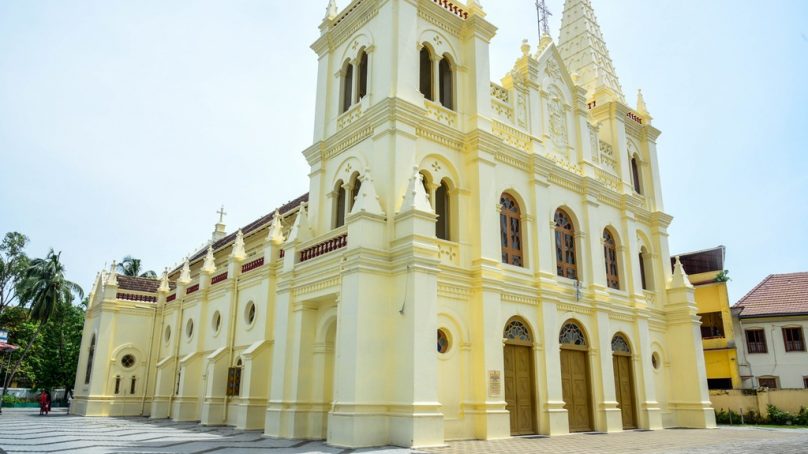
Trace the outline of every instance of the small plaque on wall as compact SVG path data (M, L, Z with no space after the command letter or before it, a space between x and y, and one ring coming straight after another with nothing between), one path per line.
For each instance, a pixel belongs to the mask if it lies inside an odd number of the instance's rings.
M491 370L488 372L489 380L489 389L488 391L489 397L497 397L501 395L501 372L498 370Z

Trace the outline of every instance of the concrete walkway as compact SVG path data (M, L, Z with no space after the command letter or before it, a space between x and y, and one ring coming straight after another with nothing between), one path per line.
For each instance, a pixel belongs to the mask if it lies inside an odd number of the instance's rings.
M194 423L177 423L167 420L150 420L146 418L87 418L68 416L63 409L43 418L36 409L4 409L0 421L0 448L7 453L53 452L98 453L256 453L260 452L293 453L326 453L341 454L370 452L392 454L402 454L414 451L392 447L356 450L329 447L322 442L312 441L271 439L263 436L261 432L241 431L226 427L204 427ZM423 453L451 454L460 453L593 453L597 454L620 453L769 453L808 453L808 429L792 429L723 428L718 430L671 430L651 432L628 432L608 435L586 434L547 438L515 438L507 440L452 442L447 447L419 450Z

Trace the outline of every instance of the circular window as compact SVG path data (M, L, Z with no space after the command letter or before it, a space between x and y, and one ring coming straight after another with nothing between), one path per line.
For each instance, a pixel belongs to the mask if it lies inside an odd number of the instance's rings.
M186 334L189 339L192 337L194 328L194 324L192 319L187 320L186 329Z
M443 329L439 329L437 332L437 349L438 353L444 354L448 352L450 347L450 341L448 333Z
M133 367L136 361L134 356L130 354L127 354L122 358L121 363L123 367L128 369L129 368Z
M218 333L221 325L221 316L219 312L220 311L216 311L213 316L212 321L212 327L215 333Z
M660 360L659 355L657 352L653 352L651 357L652 365L654 369L658 370L660 366Z
M250 325L254 322L256 314L256 308L254 303L253 302L249 302L246 308L245 313L245 320L248 325Z
M166 325L164 337L166 343L167 342L170 340L171 334L171 327Z

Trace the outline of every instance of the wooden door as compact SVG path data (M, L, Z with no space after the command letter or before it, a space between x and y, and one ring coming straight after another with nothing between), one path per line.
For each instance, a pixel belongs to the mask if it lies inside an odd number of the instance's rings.
M565 408L568 412L570 432L584 432L593 430L589 380L588 355L586 351L567 349L561 349L561 356L562 393L565 404Z
M533 375L532 352L531 348L526 346L506 345L504 351L504 376L506 408L510 414L511 435L527 435L536 433L535 414L535 396L533 382Z
M631 357L626 355L616 355L613 356L613 363L615 378L616 395L618 406L621 410L624 429L637 429L635 400L631 362Z

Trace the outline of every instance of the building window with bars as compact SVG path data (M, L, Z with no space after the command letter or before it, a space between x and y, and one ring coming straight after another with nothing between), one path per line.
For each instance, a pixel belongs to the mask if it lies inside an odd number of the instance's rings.
M746 330L745 334L746 334L747 349L750 354L763 354L767 353L767 346L766 341L765 334L764 330L760 329L755 329L753 330Z
M235 367L228 368L228 377L226 395L230 397L236 397L240 395L240 391L241 379L243 364L241 359L239 359Z
M788 327L782 329L786 352L802 352L806 351L802 328L800 327Z
M758 383L759 387L763 388L776 389L778 388L777 379L777 377L759 377L758 379Z

